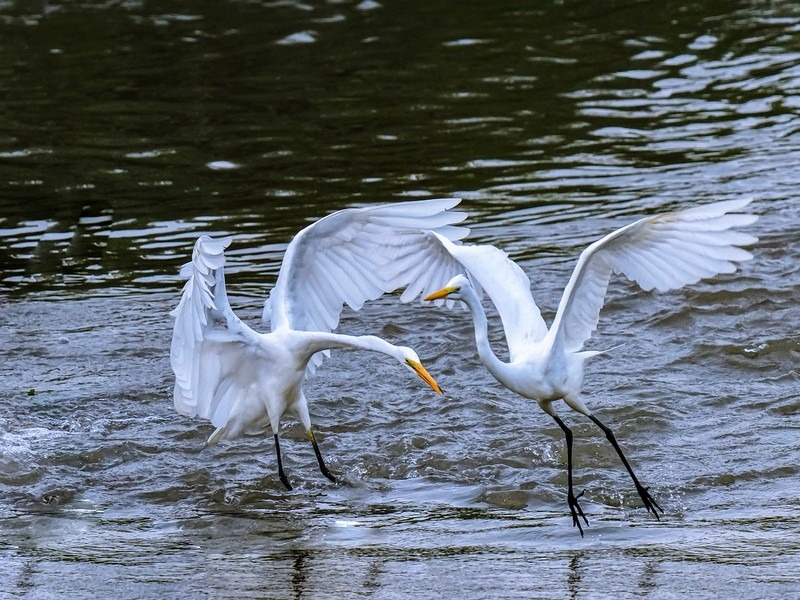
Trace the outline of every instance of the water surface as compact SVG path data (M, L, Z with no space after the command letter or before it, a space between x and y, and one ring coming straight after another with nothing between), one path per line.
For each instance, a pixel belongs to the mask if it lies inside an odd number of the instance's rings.
M614 2L558 2L525 9L514 3L365 2L230 2L0 3L0 114L0 381L0 595L15 598L151 597L384 598L455 596L474 598L790 597L800 592L800 448L798 263L800 131L800 9L792 2ZM322 477L300 427L287 420L282 445L293 493L278 482L269 432L214 447L203 446L212 426L179 416L172 410L168 346L181 283L178 272L198 234L233 235L228 264L229 295L237 313L255 328L290 236L314 219L346 206L441 196L462 196L474 242L498 244L523 266L548 321L580 250L600 235L643 215L715 200L752 197L759 243L740 272L666 294L646 293L619 279L613 281L592 348L623 346L589 366L584 399L615 432L639 475L666 512L660 522L647 515L610 445L586 419L560 411L576 432L576 483L591 524L582 540L567 517L564 437L548 416L496 384L476 360L467 313L399 303L392 295L343 316L343 332L374 333L415 348L448 394L438 398L389 359L358 352L336 352L306 387L325 459L344 482L335 486ZM493 344L502 353L501 326L492 319Z

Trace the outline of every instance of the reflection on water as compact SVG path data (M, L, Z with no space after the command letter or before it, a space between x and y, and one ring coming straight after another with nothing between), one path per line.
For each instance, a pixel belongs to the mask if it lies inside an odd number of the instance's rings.
M798 593L798 413L798 189L800 78L800 8L790 1L677 3L561 2L527 8L511 3L426 3L158 2L114 3L0 2L0 100L5 126L0 136L0 407L0 577L12 597L84 597L86 592L123 597L426 597L448 593L469 597L790 597ZM668 294L644 293L619 280L612 284L593 347L623 346L590 366L586 400L616 432L632 462L667 513L660 523L645 515L612 449L586 419L568 415L576 435L576 478L591 525L584 540L573 531L565 507L565 452L560 431L535 408L503 391L477 362L467 314L399 304L390 296L343 317L343 329L414 346L449 394L433 398L385 360L355 352L334 354L307 388L325 458L346 483L335 487L319 476L301 428L288 424L284 455L298 487L288 494L274 476L272 445L262 435L207 449L208 426L173 413L167 349L180 285L178 272L198 234L235 235L228 267L231 300L240 316L258 329L260 310L290 237L312 219L346 206L408 198L454 196L464 197L475 241L497 243L526 268L545 317L550 320L578 252L598 236L641 215L700 202L751 196L761 218L752 230L761 240L741 273ZM498 351L501 329L490 313Z

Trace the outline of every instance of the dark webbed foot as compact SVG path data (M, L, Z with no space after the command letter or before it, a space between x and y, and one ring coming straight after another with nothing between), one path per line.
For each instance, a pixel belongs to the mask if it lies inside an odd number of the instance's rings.
M659 521L660 519L659 510L663 515L664 511L649 493L649 488L645 487L638 483L637 482L636 488L644 504L645 508L655 516Z
M568 493L568 503L573 519L573 526L578 528L582 537L584 537L583 529L580 521L581 517L588 528L589 525L588 521L578 501L579 498L583 496L585 492L582 492L576 497L571 489Z

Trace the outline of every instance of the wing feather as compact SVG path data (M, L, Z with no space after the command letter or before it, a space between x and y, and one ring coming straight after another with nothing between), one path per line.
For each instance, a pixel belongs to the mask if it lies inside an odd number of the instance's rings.
M373 299L384 293L385 281L377 274L381 264L376 264L375 259L370 257L369 253L371 249L367 247L362 255L348 252L343 248L332 248L330 258L335 258L347 275L347 279L362 297L361 304L368 299ZM335 297L336 302L340 301ZM331 279L327 276L326 280ZM325 271L317 270L323 273Z
M341 210L325 217L300 231L287 248L277 281L265 306L264 318L271 320L272 331L281 328L328 331L336 328L344 303L357 311L364 303L410 283L409 274L391 266L398 256L406 257L410 263L423 261L427 248L417 246L425 231L441 232L448 239L459 239L468 233L467 229L455 226L465 218L466 214L449 210L459 203L460 199L436 199Z
M343 269L337 261L331 260L328 256L324 254L320 256L321 265L331 276L329 280L335 295L340 298L353 310L359 310L363 305L363 292L356 287L350 277Z
M678 288L721 273L734 273L739 263L752 259L752 254L738 246L754 244L758 239L730 228L747 226L757 220L757 215L738 212L744 209L750 203L749 199L708 204L681 211L647 217L621 228L592 244L583 251L563 294L552 328L553 334L568 351L579 351L596 327L611 273L622 273L645 290L665 291Z
M410 252L403 248L398 248L396 257L387 268L387 278L396 289L404 289L399 299L405 303L411 302L421 295L425 296L442 288L454 275L464 272L464 268L441 243L439 239L451 240L434 232L420 232L415 236L413 244L414 250Z
M253 348L259 345L259 335L236 317L232 311L226 294L224 277L225 249L231 242L231 237L216 240L204 235L196 241L190 262L181 269L181 273L188 276L179 304L171 313L175 318L170 354L171 365L175 375L174 405L177 412L187 416L197 416L211 420L217 427L224 428L235 404L245 400L257 374L258 367Z

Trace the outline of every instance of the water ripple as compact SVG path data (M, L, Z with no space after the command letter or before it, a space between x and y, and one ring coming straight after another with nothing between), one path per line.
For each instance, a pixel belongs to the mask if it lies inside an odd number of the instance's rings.
M468 2L457 10L434 1L413 7L367 1L359 3L237 2L191 8L135 2L103 4L0 3L4 130L0 138L0 379L0 478L3 581L12 594L48 596L80 579L99 596L406 597L446 593L472 597L687 596L788 597L796 590L788 565L797 560L797 416L800 205L797 201L800 12L793 3L664 4L656 20L648 3L550 3L520 9ZM342 483L325 480L301 427L287 419L283 451L294 492L279 483L269 432L206 448L211 425L176 415L171 406L170 316L183 284L178 272L198 234L233 235L227 266L230 298L241 318L260 331L260 305L273 284L287 243L304 225L336 209L399 199L459 195L472 227L471 241L497 244L521 263L546 318L551 319L578 255L589 242L641 216L707 201L752 197L759 241L740 273L669 293L646 293L614 277L591 348L619 348L589 364L584 400L616 433L632 464L666 510L661 522L646 515L614 451L590 420L557 407L575 433L575 475L591 525L584 540L572 530L566 506L565 443L560 429L537 406L502 389L477 361L468 313L384 298L343 317L342 330L352 334L375 333L414 347L448 393L435 397L394 363L358 352L337 352L308 383L307 393L322 452ZM506 354L496 313L490 309L490 337L499 354Z

